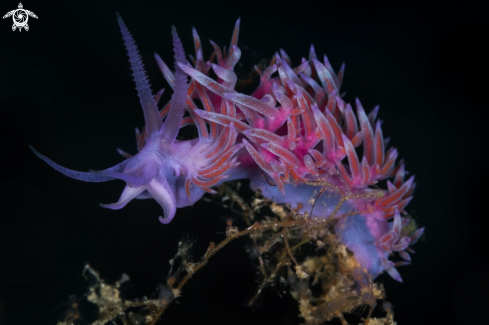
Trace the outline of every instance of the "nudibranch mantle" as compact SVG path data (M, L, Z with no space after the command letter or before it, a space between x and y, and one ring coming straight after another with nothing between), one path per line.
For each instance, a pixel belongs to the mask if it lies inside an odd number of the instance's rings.
M233 179L250 179L251 189L260 191L268 199L309 213L309 218L335 219L335 230L341 242L354 253L358 263L374 277L386 270L397 281L403 281L394 266L409 264L411 247L423 233L424 227L408 235L402 229L410 220L402 216L415 188L414 177L405 180L406 173L403 161L395 164L399 152L393 148L387 149L378 118L378 105L367 115L360 101L356 100L356 115L351 105L344 101L339 92L344 72L344 64L336 75L326 56L320 62L312 45L307 59L303 58L300 65L293 68L289 57L283 50L275 54L269 66L263 72L255 67L260 76L260 84L250 97L235 91L237 77L233 70L241 55L238 45L239 19L236 24L230 45L227 52L211 41L214 51L209 61L204 61L200 38L194 28L195 57L192 65L186 60L182 44L174 28L172 29L175 58L174 72L155 54L158 65L164 77L173 90L172 98L160 111L157 106L163 90L153 97L136 44L119 15L118 20L126 47L145 119L145 126L140 133L136 128L136 138L139 152L134 156L118 150L127 159L116 166L101 171L77 172L58 165L32 148L35 154L58 171L74 179L91 182L102 182L117 179L125 181L126 185L118 202L101 206L112 209L120 209L133 199L153 198L162 206L164 214L160 221L168 224L175 216L177 208L192 205L206 193L217 193L212 187ZM191 124L196 126L199 136L190 140L176 140L180 128ZM387 258L395 251L406 261L394 263ZM374 183L387 179L387 189L373 188ZM211 68L218 78L214 80L209 75ZM356 148L361 148L362 158L358 156ZM203 109L197 107L196 101L200 101Z

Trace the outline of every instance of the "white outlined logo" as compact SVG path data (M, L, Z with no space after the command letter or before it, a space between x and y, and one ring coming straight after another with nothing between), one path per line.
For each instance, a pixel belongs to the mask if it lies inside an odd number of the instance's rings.
M18 8L8 12L8 13L3 16L3 19L7 18L11 16L13 17L13 21L14 23L12 26L12 31L16 31L17 27L20 33L23 27L27 32L29 29L29 27L27 23L28 22L28 18L29 16L37 19L39 17L36 15L31 11L23 9L23 7L22 3L19 3Z

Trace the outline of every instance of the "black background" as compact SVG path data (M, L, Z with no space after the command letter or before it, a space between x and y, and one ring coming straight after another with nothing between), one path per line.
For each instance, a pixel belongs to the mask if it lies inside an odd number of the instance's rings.
M61 165L76 170L103 169L122 161L115 148L135 153L134 127L143 125L143 118L114 12L119 11L139 47L154 91L166 86L151 53L156 50L167 64L172 64L171 25L175 24L188 54L193 52L191 26L197 29L202 40L206 59L212 51L208 39L227 46L237 17L242 18L239 46L248 60L268 59L282 47L297 65L313 43L319 56L326 52L335 70L346 61L346 76L342 88L349 103L358 95L367 111L379 103L384 135L392 138L391 145L398 148L409 172L415 174L418 187L408 209L427 230L424 238L417 244L413 264L399 269L405 284L400 284L383 274L379 279L386 285L388 300L395 305L395 317L400 324L474 324L485 321L489 289L487 252L488 184L487 142L488 34L484 10L475 6L475 1L444 1L442 5L432 5L428 2L360 1L233 2L207 1L68 2L26 1L23 6L37 14L39 19L29 18L30 31L11 32L11 19L0 20L0 129L1 133L0 222L0 324L55 324L71 294L83 295L87 285L80 272L87 261L109 282L117 280L124 271L133 281L123 293L129 297L150 294L165 279L179 239L186 233L195 241L195 258L203 254L209 241L219 241L226 226L222 217L230 212L203 201L190 208L179 209L170 225L159 224L160 207L152 200L134 201L119 212L100 208L97 204L116 202L124 185L120 181L98 184L78 182L56 172L29 152L28 143ZM231 244L187 284L179 304L172 304L163 318L169 324L299 324L295 302L280 289L265 289L257 307L246 308L246 300L253 294L258 278L244 249L245 239ZM1 15L17 7L17 1L1 1ZM251 67L249 63L240 68L245 75Z

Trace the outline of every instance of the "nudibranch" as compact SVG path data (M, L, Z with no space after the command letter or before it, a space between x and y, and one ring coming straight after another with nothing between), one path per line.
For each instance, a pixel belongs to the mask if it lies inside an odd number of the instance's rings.
M380 122L377 118L378 106L367 114L359 100L355 102L355 110L342 99L340 92L344 71L344 64L336 75L326 56L320 62L312 45L307 59L303 58L300 65L292 67L290 58L283 50L275 54L269 66L262 71L255 67L260 76L260 84L250 96L235 91L237 77L233 70L242 54L237 46L240 19L236 23L228 51L211 41L214 51L209 61L204 61L202 47L197 31L193 29L195 52L192 65L187 61L182 44L174 27L172 31L175 63L173 72L155 53L156 60L165 79L173 90L172 98L160 111L157 105L163 91L153 97L135 42L119 15L118 20L128 54L145 120L145 126L141 133L136 129L138 152L135 156L119 150L126 160L115 166L101 171L79 172L64 168L31 148L36 155L58 171L74 179L90 182L102 182L117 179L125 181L126 185L118 202L100 206L112 209L120 209L133 199L153 198L162 206L164 214L160 221L167 224L174 218L177 208L191 205L200 199L205 192L216 193L212 188L232 179L249 179L251 188L277 203L310 212L309 218L336 218L335 230L341 242L353 252L358 263L374 277L386 270L397 281L403 281L394 266L410 263L410 247L423 233L424 227L408 235L402 229L410 219L402 216L415 188L414 177L407 179L403 161L396 163L398 152L394 147L386 150L387 142L383 136ZM180 128L192 124L198 131L198 138L180 141L176 139ZM398 252L405 262L394 263L387 258L393 252ZM386 189L380 189L373 184L386 179ZM211 69L217 76L217 81L210 77Z

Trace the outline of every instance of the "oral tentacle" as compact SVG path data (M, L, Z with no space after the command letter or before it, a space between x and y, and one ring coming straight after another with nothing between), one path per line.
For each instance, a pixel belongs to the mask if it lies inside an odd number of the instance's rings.
M142 193L145 189L144 187L139 187L137 188L126 185L121 195L121 196L117 202L109 204L100 204L101 207L117 210L122 208L133 199L135 198Z
M90 172L85 172L75 171L61 166L57 164L53 161L45 156L41 154L31 146L29 144L29 147L35 155L44 161L54 169L59 172L71 178L83 181L90 182L104 182L116 179L115 177L98 173ZM124 162L111 168L112 170L119 169L116 167L121 167L126 163Z
M176 211L176 200L172 190L167 182L166 178L162 177L163 178L154 179L148 184L147 189L150 194L161 206L165 215L159 217L159 221L164 224L168 224L174 218Z
M147 184L155 177L158 170L157 165L154 163L148 162L143 164L144 165L133 172L137 172L141 175L136 176L131 173L126 171L125 173L116 172L111 170L99 171L89 171L95 174L104 175L108 176L125 181L129 184L133 186L142 186Z

